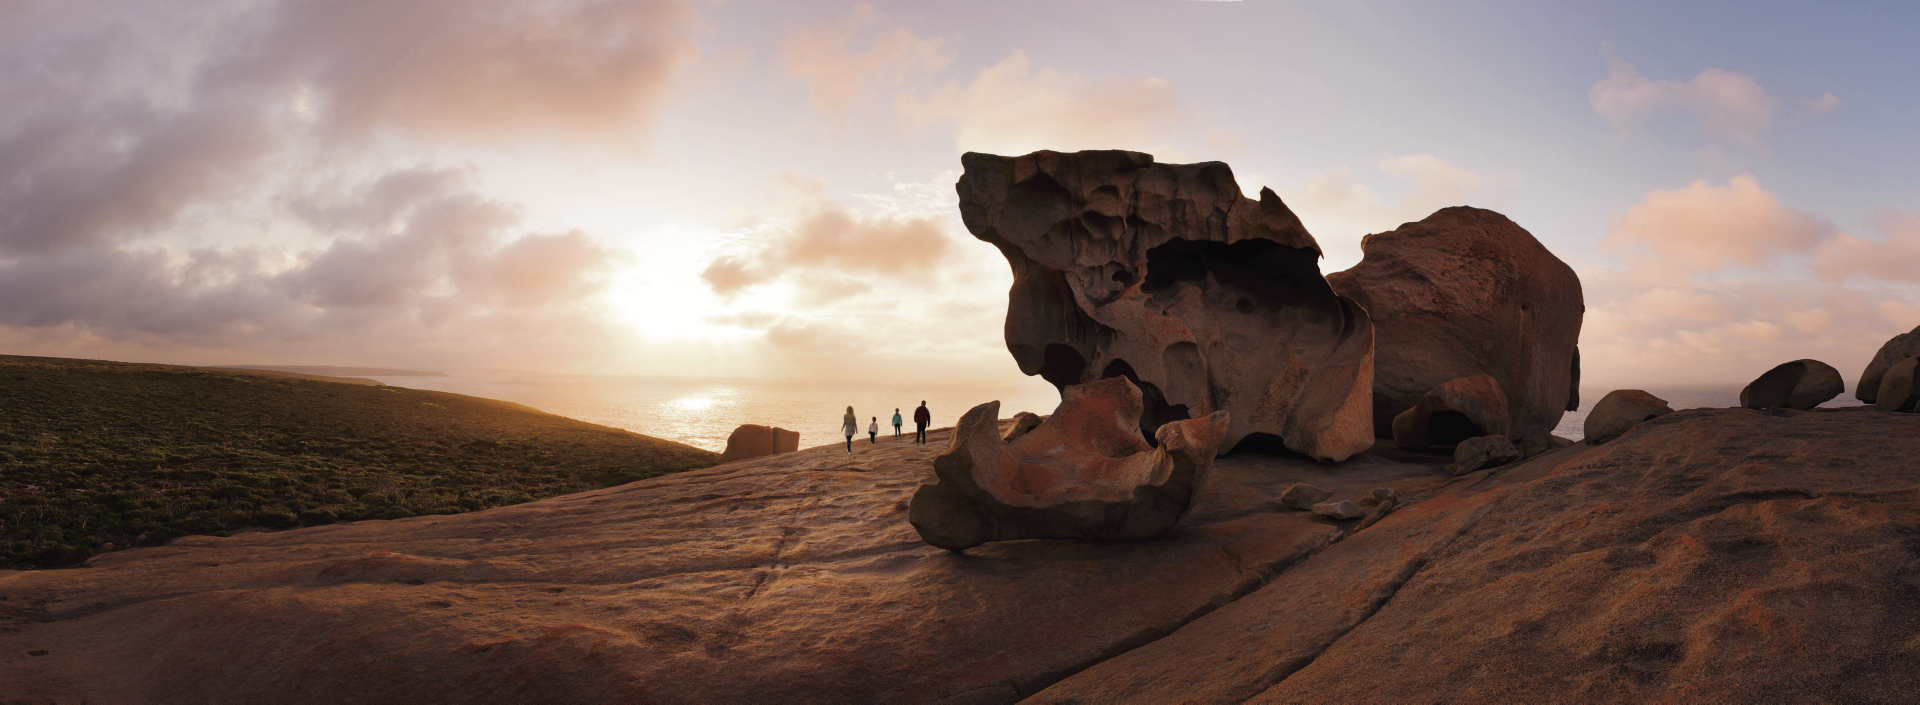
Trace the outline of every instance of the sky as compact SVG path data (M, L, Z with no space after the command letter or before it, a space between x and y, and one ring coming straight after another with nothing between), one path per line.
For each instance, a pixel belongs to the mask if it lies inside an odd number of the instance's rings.
M0 353L192 364L310 364L640 375L966 381L1018 380L1000 336L1010 272L997 251L967 234L954 207L960 153L1121 148L1151 153L1161 162L1226 161L1247 193L1271 186L1321 243L1324 273L1356 264L1361 238L1458 204L1504 212L1580 273L1587 307L1581 342L1585 381L1604 387L1746 382L1781 361L1820 358L1852 380L1884 340L1920 325L1920 95L1911 89L1920 9L1844 3L1208 2L1181 0L874 2L643 0L209 0L193 3L0 0Z

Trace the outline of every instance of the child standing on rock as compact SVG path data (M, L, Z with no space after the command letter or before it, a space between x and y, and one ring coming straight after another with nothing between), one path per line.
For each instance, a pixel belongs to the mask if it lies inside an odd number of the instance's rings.
M877 421L877 417L873 417L868 429L870 440L870 444L877 444L877 433L879 429Z
M895 435L896 439L902 435L903 419L898 408L897 407L891 420L895 431Z

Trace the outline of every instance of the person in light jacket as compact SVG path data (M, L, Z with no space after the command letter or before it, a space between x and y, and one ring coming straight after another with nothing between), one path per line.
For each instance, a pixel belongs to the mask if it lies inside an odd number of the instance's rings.
M877 421L877 417L872 417L868 430L870 438L870 444L877 444L877 433L879 429Z
M849 405L843 418L843 431L846 437L847 451L851 453L851 439L857 432L857 417L854 412L853 408Z
M903 420L899 408L896 408L894 415L892 417L892 424L895 429L895 436L897 440L902 434Z

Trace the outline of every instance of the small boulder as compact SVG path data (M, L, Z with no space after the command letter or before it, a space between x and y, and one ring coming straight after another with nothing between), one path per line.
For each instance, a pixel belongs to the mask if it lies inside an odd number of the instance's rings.
M1324 502L1313 505L1312 510L1315 514L1335 520L1342 521L1360 518L1365 516L1365 512L1349 500L1341 500L1336 502Z
M1844 383L1838 371L1825 363L1810 359L1802 359L1782 364L1766 372L1741 391L1740 398L1741 406L1750 409L1788 408L1802 410L1809 410L1836 397L1844 391Z
M1592 409L1585 421L1584 430L1586 443L1599 444L1623 434L1640 423L1673 412L1667 402L1642 390L1614 390L1602 398Z
M1398 498L1397 492L1391 488L1378 488L1373 491L1372 495L1376 503L1387 504L1396 503Z
M1904 359L1920 355L1920 327L1916 327L1912 332L1898 335L1886 342L1864 369L1856 387L1856 398L1865 403L1877 404L1877 397L1884 375L1896 363Z
M738 427L730 434L726 448L721 457L722 463L798 451L800 433L784 429L753 424L745 424Z
M1506 435L1509 431L1507 400L1497 381L1487 375L1475 375L1448 381L1429 391L1410 408L1396 416L1393 421L1393 441L1402 448L1419 449L1431 446L1451 446L1467 439L1490 435Z
M1283 492L1279 500L1280 504L1289 509L1305 511L1311 510L1314 505L1325 501L1332 496L1333 492L1303 483L1296 483Z
M1920 404L1920 384L1915 384L1916 369L1920 367L1920 356L1904 358L1895 363L1886 370L1882 376L1875 402L1876 407L1882 411L1903 412L1914 412Z
M1482 468L1498 466L1520 459L1524 455L1505 435L1491 435L1468 439L1459 443L1455 449L1455 462L1450 466L1455 476L1472 472Z
M998 432L999 401L975 406L957 422L949 449L933 461L934 479L916 490L908 507L908 520L927 544L956 551L994 541L1048 538L1099 540L1133 540L1154 537L1172 527L1198 497L1211 473L1213 457L1230 424L1227 412L1163 424L1154 432L1159 447L1150 446L1140 434L1138 420L1144 405L1141 390L1123 376L1064 388L1064 399L1051 418L1009 443Z
M1013 418L1014 424L1002 439L1006 442L1011 442L1040 426L1043 421L1039 416L1030 412L1017 412Z

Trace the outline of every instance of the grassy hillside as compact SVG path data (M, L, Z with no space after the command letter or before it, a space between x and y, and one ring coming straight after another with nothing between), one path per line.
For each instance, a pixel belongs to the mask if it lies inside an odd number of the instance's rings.
M459 513L602 487L718 463L718 455L698 448L544 413L518 404L453 394L382 386L362 386L242 371L0 355L0 566L69 564L106 550L159 543L183 534L221 534L248 527L285 528L342 521Z

